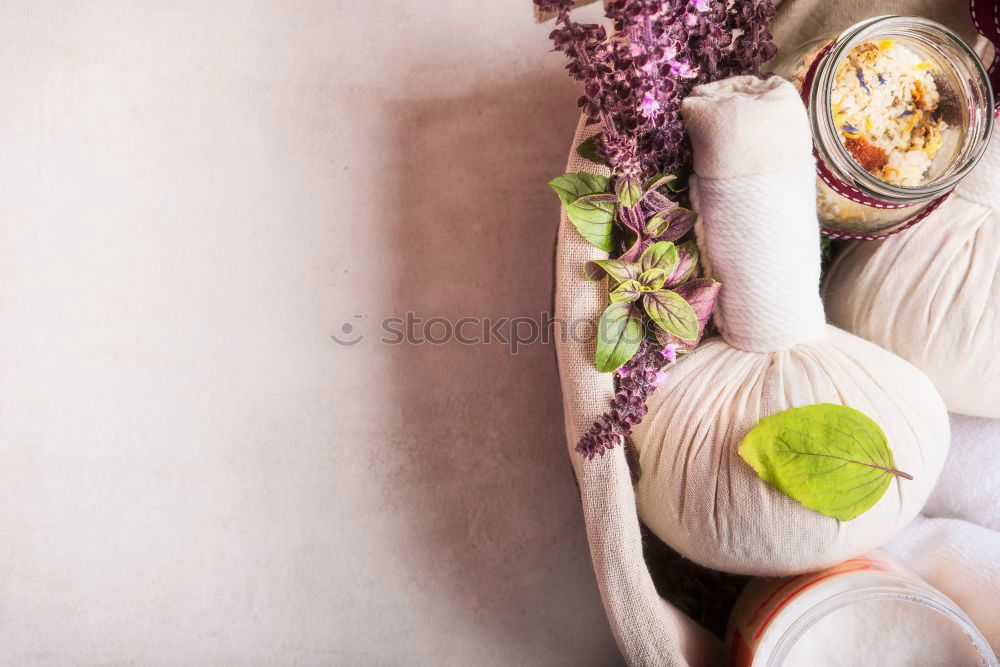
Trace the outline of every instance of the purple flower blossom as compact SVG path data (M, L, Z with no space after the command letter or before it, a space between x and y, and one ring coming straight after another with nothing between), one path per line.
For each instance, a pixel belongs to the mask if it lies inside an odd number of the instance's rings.
M677 358L678 345L674 343L671 343L664 345L661 353L663 357L668 363L672 364L676 362Z
M661 347L657 344L644 341L633 358L617 371L618 389L611 403L611 409L596 420L578 442L576 450L588 459L603 455L607 450L624 443L626 437L631 434L633 427L639 424L647 413L646 400L665 377L661 370L665 362Z
M644 114L648 118L653 118L660 109L661 107L660 103L656 100L650 92L646 92L643 97L641 105Z
M767 28L774 11L772 0L605 0L605 11L616 32L610 41L601 25L577 23L570 18L573 0L533 0L542 13L556 16L556 27L550 35L556 50L566 54L569 75L582 83L583 93L577 102L589 123L600 123L603 129L597 150L611 167L613 185L622 179L641 179L690 166L690 149L680 112L681 102L695 85L737 74L760 74L760 66L777 52ZM646 414L646 399L664 379L663 366L676 361L679 346L664 340L665 345L644 341L635 356L616 372L618 389L610 407L581 438L576 449L588 459L603 455L608 449L621 444ZM634 248L621 248L625 255L650 242L640 234L646 220L656 211L641 202L630 209L619 209L622 224L639 233ZM708 304L704 316L706 323L712 306Z
M693 78L698 76L697 71L691 68L690 64L687 62L674 60L669 63L672 74L679 77L686 78Z

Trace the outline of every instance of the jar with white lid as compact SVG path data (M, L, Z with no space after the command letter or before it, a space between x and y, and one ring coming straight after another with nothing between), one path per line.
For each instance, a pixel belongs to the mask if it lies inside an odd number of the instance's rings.
M941 204L981 157L993 130L995 103L989 74L972 49L952 31L938 23L918 17L886 16L863 21L834 36L813 41L792 52L780 54L773 64L774 72L796 83L809 110L817 160L817 208L821 227L828 237L853 239L883 238L916 224Z
M952 600L883 554L875 552L817 572L786 578L752 580L738 599L730 619L726 642L731 664L736 667L793 667L838 664L946 664L955 667L976 666L997 667L998 663L988 643L968 617Z

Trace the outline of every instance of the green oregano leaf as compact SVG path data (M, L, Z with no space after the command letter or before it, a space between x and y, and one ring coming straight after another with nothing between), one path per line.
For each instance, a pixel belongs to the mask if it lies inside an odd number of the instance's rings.
M745 437L739 447L739 454L757 473L762 479L807 508L843 521L854 519L875 505L889 487L893 477L912 479L910 475L897 470L885 434L878 424L859 411L843 405L818 404L788 410L762 420Z
M586 199L589 195L597 195L606 193L609 183L608 177L582 172L564 174L549 182L549 186L556 192L562 202L570 221L588 242L609 253L613 247L613 223L615 207L614 202L600 201L590 201Z
M598 151L598 143L601 133L597 134L585 140L579 144L576 150L578 155L591 162L604 166L609 166L607 161Z
M673 291L660 289L652 292L644 292L642 296L643 307L651 319L661 328L670 334L685 341L694 341L699 335L699 323L697 315L691 306L680 295Z
M643 338L643 331L641 315L634 302L613 302L603 312L599 320L596 345L595 364L599 372L610 372L619 368L634 356L640 345Z

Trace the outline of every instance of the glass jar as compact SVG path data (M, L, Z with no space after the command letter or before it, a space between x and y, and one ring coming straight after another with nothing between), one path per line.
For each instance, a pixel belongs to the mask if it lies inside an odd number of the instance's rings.
M877 551L818 572L786 578L752 580L740 596L731 615L727 637L727 647L733 666L740 667L789 667L805 664L827 664L818 653L832 646L837 652L836 664L848 664L852 661L851 650L860 645L867 654L863 664L883 664L876 653L890 653L895 665L902 659L891 642L897 637L907 650L929 658L937 641L937 649L948 647L947 664L997 667L998 663L988 643L969 618L948 598L915 575ZM810 643L806 635L810 629L823 634L820 643ZM880 646L876 647L862 634L866 631L879 634ZM891 627L891 633L881 633L877 623ZM860 631L854 636L842 636L852 627ZM907 626L900 613L910 614L911 626Z
M987 72L971 48L947 27L920 17L886 16L862 21L836 36L815 40L790 53L780 54L773 64L775 73L796 83L808 107L817 159L818 215L825 235L836 238L873 239L895 234L923 219L942 202L982 156L992 132L994 117L994 98Z

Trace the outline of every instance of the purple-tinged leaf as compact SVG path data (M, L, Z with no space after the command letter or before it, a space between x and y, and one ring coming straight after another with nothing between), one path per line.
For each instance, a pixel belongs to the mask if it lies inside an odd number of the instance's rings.
M678 253L678 261L673 271L667 278L665 282L665 286L672 289L689 281L694 275L697 270L700 256L696 242L692 240L676 246Z
M653 210L658 210L671 209L679 206L678 204L661 193L655 190L648 191L644 198L644 202Z
M675 241L681 238L685 235L693 228L697 215L694 211L680 207L676 207L670 214L670 223L664 232L654 237L654 241Z
M677 174L669 173L667 174L659 174L659 175L649 179L643 184L643 190L646 195L655 190L678 179Z
M698 326L697 335L694 340L685 340L669 334L665 331L657 331L657 338L662 345L672 344L681 345L683 349L688 350L693 349L700 341L713 312L721 284L711 279L695 279L674 289L690 306L696 315Z
M583 204L608 203L613 203L617 202L617 198L614 194L606 193L585 195L574 200L573 204L579 206Z

